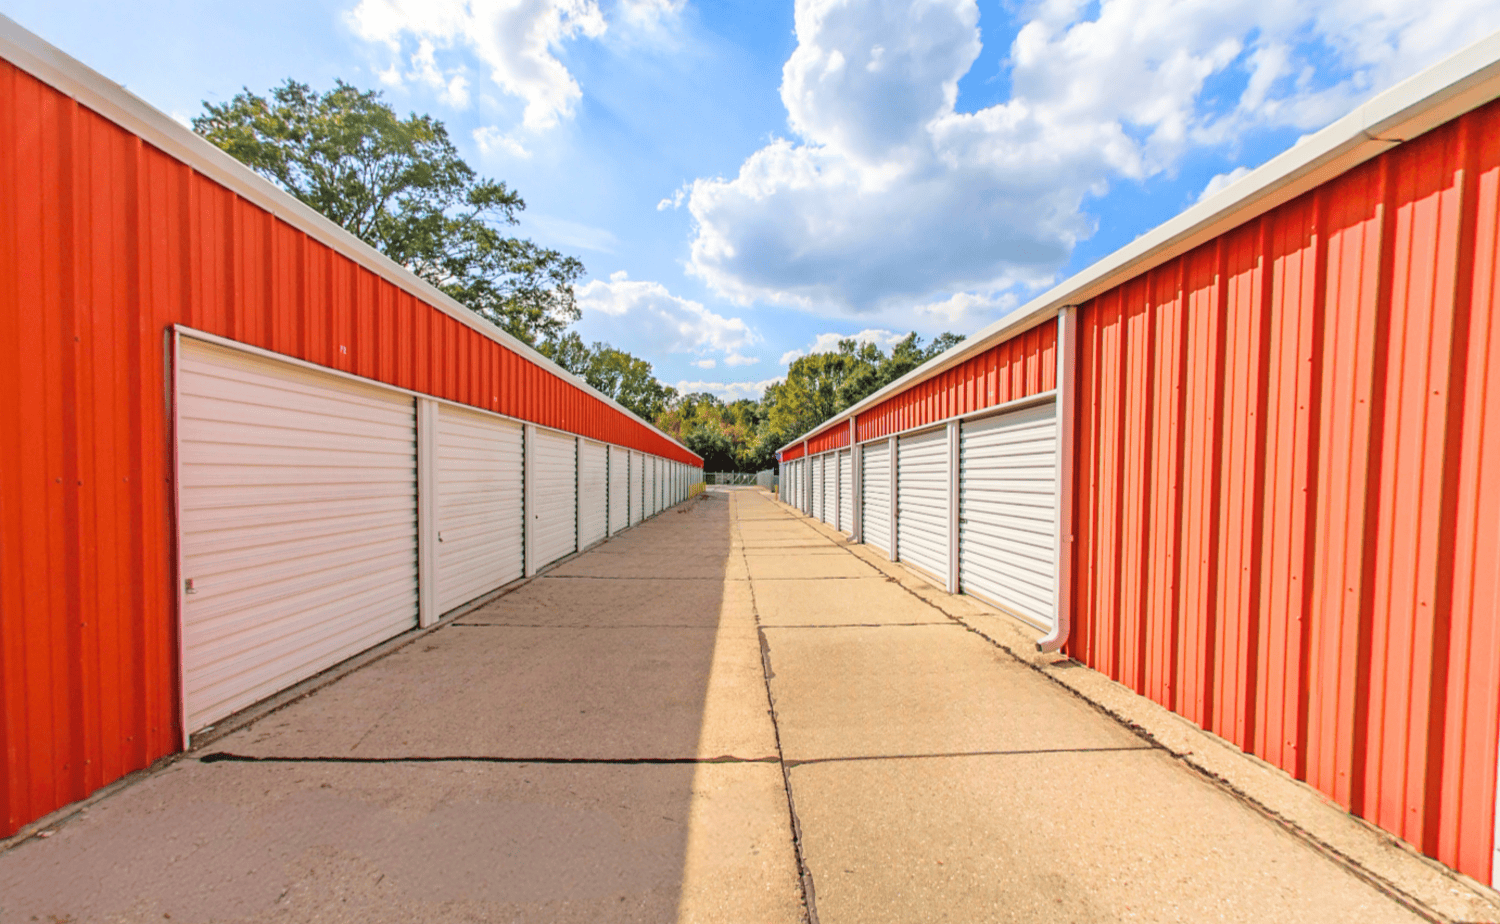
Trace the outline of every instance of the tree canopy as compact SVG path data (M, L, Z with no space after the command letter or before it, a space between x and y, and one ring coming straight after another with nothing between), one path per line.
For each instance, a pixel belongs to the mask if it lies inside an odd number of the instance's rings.
M586 345L576 332L569 332L563 336L540 343L539 350L555 363L586 381L591 387L613 399L646 421L655 421L672 406L678 397L678 392L655 378L652 363L602 342Z
M888 354L875 344L858 342L852 339L841 340L834 351L803 356L793 362L784 381L770 386L761 402L764 417L759 448L761 456L769 462L777 449L916 368L964 339L960 334L944 333L925 346L917 334L911 333L893 346Z
M323 94L290 79L264 97L246 90L220 106L205 102L205 113L192 120L195 131L313 208L529 345L559 337L580 315L572 286L585 272L579 260L501 232L500 228L516 225L526 202L503 182L480 177L458 154L442 123L426 115L401 118L377 91L362 91L341 81Z
M750 399L741 399L726 403L711 393L691 393L683 396L655 421L658 427L704 458L705 470L718 472L759 470L768 464L759 448L759 430L764 421L761 403Z

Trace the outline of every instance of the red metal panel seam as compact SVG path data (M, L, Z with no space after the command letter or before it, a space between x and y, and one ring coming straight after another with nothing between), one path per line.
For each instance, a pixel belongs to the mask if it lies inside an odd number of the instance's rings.
M1453 617L1454 565L1457 542L1457 512L1463 447L1468 353L1466 349L1470 327L1477 228L1477 148L1472 138L1474 118L1463 118L1457 123L1455 144L1457 230L1449 295L1452 321L1446 386L1441 407L1443 418L1442 477L1439 503L1433 617L1433 635L1428 672L1431 682L1426 721L1425 787L1422 850L1437 857L1443 853L1440 836L1445 805L1450 649Z
M65 611L73 617L58 627L57 676L66 679L66 686L56 687L59 725L67 730L60 758L63 771L58 777L68 799L84 791L85 709L83 698L87 693L82 681L83 637L81 622L93 614L84 611L81 557L80 452L80 335L79 303L86 295L80 283L91 258L91 241L85 238L88 214L79 189L88 183L82 175L89 166L76 155L80 143L77 106L64 104L57 131L60 208L59 242L63 242L59 279L59 298L56 304L58 357L58 469L61 473L60 510L53 509L58 532L53 574L61 577Z
M1316 584L1320 502L1318 473L1323 469L1320 420L1323 414L1322 371L1325 360L1325 324L1328 262L1327 243L1327 188L1323 187L1312 195L1312 243L1313 269L1306 335L1310 338L1307 358L1307 401L1299 425L1306 441L1303 475L1303 528L1300 570L1301 581L1296 642L1298 657L1294 712L1296 753L1294 766L1286 768L1298 779L1307 779L1310 679L1310 653L1313 624L1320 614L1316 608Z
M1204 618L1201 689L1203 697L1201 711L1203 727L1210 727L1217 700L1218 677L1215 656L1218 646L1218 632L1222 611L1219 572L1221 559L1217 528L1221 513L1223 472L1223 431L1221 423L1225 412L1225 359L1228 313L1227 250L1222 237L1215 241L1214 326L1210 408L1212 416L1206 432L1210 444L1212 481L1208 491L1208 516L1204 532L1209 551L1204 587L1208 608Z
M1379 269L1374 305L1375 328L1373 336L1368 446L1365 482L1364 510L1368 512L1363 525L1357 655L1355 661L1355 713L1352 724L1350 803L1352 812L1369 820L1372 816L1366 800L1370 782L1369 740L1373 717L1374 631L1379 522L1378 512L1384 475L1385 404L1390 323L1390 307L1394 268L1395 224L1391 214L1395 192L1391 156L1379 159L1379 210L1380 244L1376 257Z
M1497 742L1500 738L1500 426L1495 425L1493 395L1500 384L1500 325L1495 322L1495 309L1500 299L1500 133L1481 129L1474 202L1476 230L1469 311L1469 382L1465 393L1464 454L1457 473L1461 481L1460 518L1467 541L1461 551L1462 577L1455 585L1454 613L1463 615L1450 647L1465 668L1452 673L1450 701L1463 703L1451 709L1447 719L1462 752L1457 761L1461 774L1445 797L1439 858L1484 881L1495 881L1494 850ZM1492 126L1500 111L1494 105L1482 116L1469 116Z
M1176 683L1179 667L1182 616L1180 607L1183 578L1183 522L1185 494L1184 472L1186 431L1184 419L1187 407L1189 336L1187 280L1188 254L1176 259L1177 268L1173 317L1176 359L1169 417L1170 425L1168 444L1173 454L1169 491L1170 511L1166 526L1169 530L1169 586L1163 589L1167 608L1164 643L1167 647L1166 662L1159 671L1165 687L1158 700L1181 712L1181 686Z
M1265 512L1264 494L1267 477L1267 398L1271 351L1269 345L1273 312L1271 241L1272 219L1268 214L1260 219L1257 240L1259 267L1257 274L1259 321L1256 356L1255 429L1253 456L1252 498L1248 510L1251 526L1251 536L1248 546L1251 559L1248 586L1250 601L1245 614L1247 619L1246 656L1249 661L1244 674L1246 688L1244 696L1246 739L1245 750L1255 752L1260 743L1260 735L1255 725L1255 709L1259 698L1258 675L1259 637L1263 602L1260 577L1263 567Z
M24 635L18 614L23 611L21 547L13 538L22 535L20 498L24 468L17 465L16 477L0 479L0 831L12 831L27 810L23 794L27 789L23 752L25 741ZM23 197L20 173L21 156L0 159L0 394L18 397L23 393L20 372L22 360L19 262L22 255L19 206ZM16 71L8 62L0 61L0 97L13 103L0 108L0 150L21 151L18 123L22 104ZM0 453L6 459L21 459L22 416L17 400L0 401Z
M1124 625L1122 574L1123 568L1124 502L1121 489L1126 463L1126 450L1123 424L1128 390L1125 385L1129 369L1128 347L1124 330L1126 318L1123 306L1124 287L1111 293L1110 338L1108 375L1101 387L1114 389L1105 405L1108 409L1108 436L1100 441L1113 448L1105 474L1110 500L1104 509L1110 512L1109 551L1111 557L1105 575L1110 592L1106 594L1109 610L1109 649L1104 658L1107 676L1125 684L1122 668Z

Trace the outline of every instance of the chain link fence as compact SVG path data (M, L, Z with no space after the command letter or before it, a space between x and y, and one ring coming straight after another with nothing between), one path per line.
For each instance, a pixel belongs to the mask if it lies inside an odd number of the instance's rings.
M779 482L775 470L769 469L756 473L704 473L704 482L709 485L733 485L746 486L757 485L768 490L774 490Z

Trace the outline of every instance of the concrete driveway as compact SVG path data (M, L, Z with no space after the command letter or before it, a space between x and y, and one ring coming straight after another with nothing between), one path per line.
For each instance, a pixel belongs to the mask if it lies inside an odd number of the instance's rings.
M494 601L133 783L0 854L0 921L547 921L862 922L979 921L1416 921L1424 917L945 613L913 585L757 490L713 491L569 561Z

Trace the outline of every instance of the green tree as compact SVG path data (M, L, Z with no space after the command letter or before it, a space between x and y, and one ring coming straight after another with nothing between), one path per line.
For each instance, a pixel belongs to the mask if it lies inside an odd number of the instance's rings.
M560 366L581 378L593 388L618 402L646 421L654 421L670 407L677 397L677 390L656 379L650 362L602 342L586 345L578 334L571 332L538 344L538 350Z
M423 114L401 119L376 91L362 91L341 81L323 95L290 79L266 98L245 90L223 105L204 103L205 113L192 120L195 131L313 208L490 321L531 345L558 336L580 316L572 286L585 272L579 260L501 232L502 227L516 225L525 201L504 183L480 177L458 154L441 122Z
M944 333L925 346L918 334L912 333L892 347L888 355L876 345L843 339L834 351L809 355L793 361L784 381L768 388L762 403L763 419L756 450L768 460L777 449L874 393L962 340L962 335Z
M658 427L704 458L706 471L756 471L753 466L758 459L753 449L756 439L755 424L758 419L757 402L746 399L727 404L711 393L692 393L682 396L665 412L655 420Z

